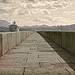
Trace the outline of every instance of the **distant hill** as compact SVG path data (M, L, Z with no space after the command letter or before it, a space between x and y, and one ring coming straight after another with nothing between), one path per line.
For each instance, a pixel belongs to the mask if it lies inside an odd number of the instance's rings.
M11 25L8 21L4 20L0 20L0 27L9 27L9 25Z
M0 20L0 32L9 32L9 25L11 25L8 21L4 20Z
M42 25L38 26L40 25L28 26L24 26L20 28L20 30L27 31L27 30L30 31L75 31L75 24L71 24L73 25L68 25L64 26L60 25L61 26L54 26Z
M23 30L28 31L26 30L31 31L48 31L52 28L50 26L46 25L36 25L32 26L26 26L20 27L20 30Z

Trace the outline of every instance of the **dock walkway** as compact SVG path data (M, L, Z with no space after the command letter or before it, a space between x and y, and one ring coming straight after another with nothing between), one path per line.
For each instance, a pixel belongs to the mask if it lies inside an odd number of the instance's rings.
M41 36L37 33L36 32L31 35L18 46L11 50L0 58L0 75L75 75L75 57L71 55L71 54L64 50L60 47L52 42L49 42L49 43Z

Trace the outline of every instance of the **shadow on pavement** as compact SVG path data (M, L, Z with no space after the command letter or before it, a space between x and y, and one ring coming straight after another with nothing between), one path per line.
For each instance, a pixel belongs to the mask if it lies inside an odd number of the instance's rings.
M66 50L67 49L64 49L55 43L45 37L41 35L45 40L57 53L69 66L75 71L75 55L74 55Z

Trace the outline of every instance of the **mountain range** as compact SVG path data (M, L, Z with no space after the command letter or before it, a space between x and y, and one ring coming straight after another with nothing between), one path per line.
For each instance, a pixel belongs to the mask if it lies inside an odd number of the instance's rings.
M73 25L68 25L64 26L64 25L53 26L43 25L39 25L29 26L25 26L19 27L21 31L75 31L75 24L71 24Z
M26 26L19 26L20 31L75 31L75 24L69 25L65 25L64 27L64 25L50 26L43 24L45 25L40 25ZM9 25L10 25L12 24L5 20L0 20L0 31L9 31Z

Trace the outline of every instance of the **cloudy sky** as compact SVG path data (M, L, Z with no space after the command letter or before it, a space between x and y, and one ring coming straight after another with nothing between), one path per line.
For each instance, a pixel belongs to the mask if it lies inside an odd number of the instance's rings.
M75 22L75 0L0 0L0 20L6 20L10 22L11 24L14 20L16 21L18 25L23 26L27 26L38 25L42 25L44 24L52 26L53 25L67 25L74 24Z

